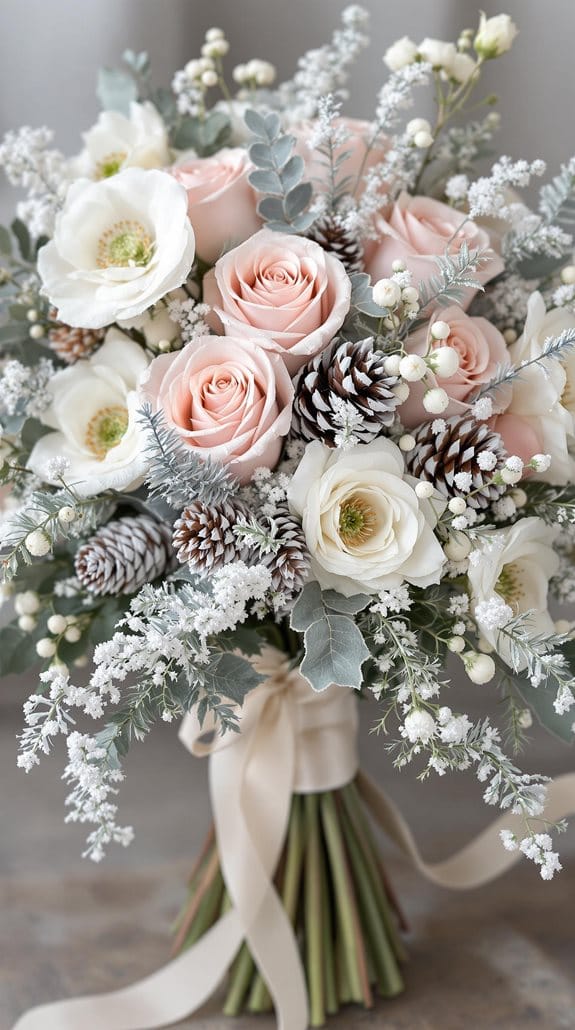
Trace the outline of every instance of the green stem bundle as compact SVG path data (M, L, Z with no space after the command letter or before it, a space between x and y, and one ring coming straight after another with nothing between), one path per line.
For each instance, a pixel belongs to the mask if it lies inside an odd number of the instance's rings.
M358 789L353 782L342 789L319 794L293 795L286 840L274 882L300 945L307 980L311 1027L324 1026L327 1017L351 1001L372 1008L374 990L387 999L396 996L404 987L400 964L406 957L397 926L405 926L382 868L380 857ZM178 950L191 946L232 904L223 883L214 836L210 834L190 881L188 900L178 920L176 946ZM272 1011L272 999L245 942L231 965L223 1010L226 1015Z

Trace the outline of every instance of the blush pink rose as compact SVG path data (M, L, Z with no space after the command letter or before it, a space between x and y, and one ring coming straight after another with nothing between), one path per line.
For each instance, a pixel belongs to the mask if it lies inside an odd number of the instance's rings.
M399 408L400 417L404 425L409 428L436 417L424 410L422 401L425 390L437 386L443 388L451 399L443 417L466 413L468 407L466 399L480 387L494 378L498 367L509 362L508 349L502 334L484 317L470 317L459 307L454 305L437 311L431 320L441 319L450 326L450 336L444 340L432 342L432 350L442 346L450 347L458 352L460 367L452 377L444 378L430 372L424 381L410 383L410 394L408 400ZM427 353L428 326L407 337L406 351L423 356ZM494 399L500 411L505 408L510 398L510 390L500 389Z
M393 207L386 222L381 216L376 222L377 227L384 235L370 256L366 266L373 282L391 275L393 262L397 259L404 260L413 277L414 286L438 274L435 257L443 255L448 247L449 253L456 254L464 240L471 249L491 248L488 232L471 221L464 222L465 216L442 202L423 196L411 196L403 192ZM475 278L483 285L503 271L504 265L500 256L491 249L475 274ZM467 308L477 290L470 288L465 291L463 307Z
M339 168L340 179L349 178L352 191L357 197L362 193L365 185L364 176L368 171L383 161L390 146L390 142L388 138L380 134L375 145L369 147L374 131L373 123L357 119L344 117L335 119L335 127L345 131L348 137L341 145L335 148L334 156L336 160L348 155ZM308 142L313 136L317 124L308 120L291 126L289 132L296 137L295 153L301 156L305 163L305 178L312 181L315 188L322 192L329 188L328 176L329 170L326 165L326 159L317 149L309 147Z
M184 444L217 461L227 465L241 483L249 482L256 468L263 466L274 468L279 459L283 440L290 430L294 390L290 377L281 358L262 349L255 339L217 338L207 335L189 344L182 351L158 356L149 366L147 378L142 388L142 399L152 404L153 410L162 412L168 425L178 433Z
M537 431L537 425L531 421L518 415L506 412L490 420L489 424L492 429L501 436L505 450L510 455L518 455L526 466L534 455L545 451L543 436ZM530 471L526 471L524 475L530 475Z
M247 178L252 168L245 151L239 148L222 149L217 155L208 158L184 157L170 169L171 173L186 188L188 199L188 216L195 232L197 254L207 263L213 264L221 254L225 246L242 242L258 230L262 222L256 211L257 197Z
M341 327L350 306L351 284L343 264L313 241L289 234L281 234L264 228L248 240L223 256L216 264L213 275L204 279L204 300L212 306L227 335L246 337L258 336L260 345L269 351L281 355L292 375L313 356L326 348Z

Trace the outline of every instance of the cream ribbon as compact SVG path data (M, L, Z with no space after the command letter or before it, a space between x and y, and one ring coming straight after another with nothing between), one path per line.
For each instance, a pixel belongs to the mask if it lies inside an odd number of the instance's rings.
M32 1009L17 1022L13 1030L158 1030L191 1015L208 999L223 978L242 941L246 940L274 1000L279 1030L306 1030L308 1023L307 991L295 936L272 881L286 835L292 793L310 793L335 789L348 783L357 773L357 701L352 691L334 686L317 695L280 652L268 647L253 663L266 680L246 697L240 718L240 732L213 736L214 726L199 727L196 717L187 715L179 736L194 755L210 755L210 787L222 872L234 907L191 948L149 977L116 992L53 1003ZM444 887L463 889L482 885L510 868L521 855L503 850L499 837L501 828L515 829L517 818L503 815L468 846L445 862L429 865L422 860L411 833L396 807L368 777L360 772L357 784L374 818L426 878ZM546 813L552 821L575 813L575 774L551 782Z

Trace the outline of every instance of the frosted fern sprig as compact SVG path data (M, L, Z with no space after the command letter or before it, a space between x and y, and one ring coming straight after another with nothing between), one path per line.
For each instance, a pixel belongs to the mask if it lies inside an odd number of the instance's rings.
M10 514L3 524L0 533L0 574L5 581L12 579L23 564L30 565L34 558L50 553L58 542L78 535L82 532L95 528L107 519L113 510L114 502L108 495L97 498L79 498L72 487L66 485L60 490L53 492L41 490L35 491L26 499L26 507Z
M181 509L192 499L199 499L209 505L225 501L236 488L236 481L224 467L209 458L200 458L195 451L184 446L175 432L167 426L163 414L159 412L152 413L151 405L147 404L140 410L139 419L147 438L147 455L149 466L146 482L152 498L163 498L173 509Z
M524 669L533 687L543 689L553 689L557 691L554 703L554 709L557 715L565 714L575 703L574 689L575 681L565 655L558 648L563 641L562 637L555 634L533 634L531 620L534 612L530 611L518 615L499 630L499 636L504 639L508 646L513 670L517 673Z
M531 513L535 514L549 524L554 526L558 525L575 525L575 486L570 484L563 486L556 486L543 482L532 482L528 480L521 486L527 492L527 502L524 508L526 514Z
M478 392L468 399L472 403L521 377L522 373L529 367L536 366L545 367L541 364L546 360L561 360L575 345L575 329L565 329L557 337L549 337L545 340L541 355L525 361L517 366L502 366L497 372L495 377L481 388Z
M539 200L539 212L547 224L562 224L570 227L575 226L575 156L567 164L562 166L559 174L541 188Z
M313 223L315 215L308 211L313 192L311 183L302 181L304 170L304 163L301 157L293 153L295 137L284 134L278 114L273 112L263 115L251 109L245 112L244 120L257 141L249 147L249 156L256 170L250 173L249 181L256 190L264 195L258 204L258 212L271 229L282 232L295 233L304 233Z
M233 530L237 538L250 549L257 551L260 555L275 554L281 548L281 540L277 535L278 531L276 521L272 518L266 519L267 525L263 524L253 517L249 520L240 518L236 523Z
M477 269L485 258L485 251L480 249L470 249L465 241L461 245L458 254L454 257L447 253L434 257L439 269L439 274L430 278L419 286L420 303L420 311L432 305L439 307L461 302L465 289L483 290L483 286L477 279L474 274Z

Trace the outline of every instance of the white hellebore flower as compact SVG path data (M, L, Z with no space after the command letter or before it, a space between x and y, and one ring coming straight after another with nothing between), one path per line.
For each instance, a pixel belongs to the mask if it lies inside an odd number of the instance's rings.
M551 360L528 367L512 384L512 399L502 419L504 425L509 416L518 416L534 434L533 451L551 455L551 464L548 470L535 473L532 478L559 484L571 483L575 476L575 462L569 452L569 438L575 429L575 397L572 392L575 388L575 353L567 350L563 362ZM526 322L522 336L509 348L510 360L515 366L538 357L543 353L545 341L550 337L556 337L565 329L575 327L575 318L571 312L560 308L547 312L541 293L535 292L529 298ZM520 455L527 460L530 455Z
M55 431L40 438L29 455L28 466L46 482L48 462L57 456L68 458L69 468L66 477L81 496L92 496L107 489L128 490L141 483L147 467L143 434L138 425L138 384L149 363L143 349L118 330L113 328L108 331L102 347L87 360L80 360L70 367L56 373L48 385L53 400L49 408L42 412L42 420Z
M292 511L301 517L307 544L312 557L312 573L323 588L333 588L347 597L360 592L374 593L407 582L424 587L439 581L444 559L443 551L433 532L437 517L429 501L418 497L415 491L416 480L404 474L404 461L398 446L386 439L377 439L369 444L348 450L332 449L317 441L309 444L288 488L288 500Z
M105 179L128 167L138 167L146 169L161 168L169 165L171 159L166 128L160 114L151 102L140 103L131 102L128 116L116 111L103 111L94 126L83 135L85 149L74 162L78 174L98 179Z
M479 28L474 41L474 47L476 52L485 59L492 59L501 55L509 50L518 32L517 28L509 15L503 14L487 18L485 13L481 11Z
M559 559L553 548L555 530L536 517L527 517L507 529L487 532L482 535L480 560L471 564L467 572L472 592L472 610L496 597L511 608L514 616L529 611L533 611L528 629L535 635L555 632L553 622L547 608L548 582L558 569ZM497 651L506 664L512 667L510 641L498 627L481 622L482 634Z
M38 268L45 292L64 323L85 328L100 328L120 319L127 319L138 315L170 291L182 285L189 273L194 258L195 246L194 234L187 215L187 195L185 189L170 175L161 171L130 168L98 183L83 179L73 184L68 191L64 205L57 217L53 239L38 251Z

